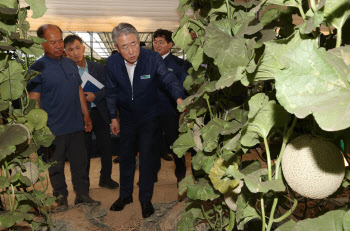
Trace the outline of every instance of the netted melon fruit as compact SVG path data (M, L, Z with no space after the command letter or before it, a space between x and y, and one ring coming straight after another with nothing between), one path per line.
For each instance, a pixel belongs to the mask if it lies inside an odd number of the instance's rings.
M23 164L26 170L25 171L21 171L21 168L17 166L13 169L12 175L16 174L18 171L21 172L22 175L28 177L32 184L35 184L37 181L39 177L39 170L35 163L29 162L27 162Z
M314 199L322 199L334 193L340 186L343 180L345 172L344 160L340 149L333 143L316 138L311 135L302 135L291 141L286 147L282 159L282 168L283 174L289 186L298 193L303 196Z

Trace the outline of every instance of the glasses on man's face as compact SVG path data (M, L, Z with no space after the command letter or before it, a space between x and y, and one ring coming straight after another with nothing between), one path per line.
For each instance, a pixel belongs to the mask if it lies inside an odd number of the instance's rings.
M155 46L158 45L162 46L166 44L166 42L162 41L153 41L153 45Z

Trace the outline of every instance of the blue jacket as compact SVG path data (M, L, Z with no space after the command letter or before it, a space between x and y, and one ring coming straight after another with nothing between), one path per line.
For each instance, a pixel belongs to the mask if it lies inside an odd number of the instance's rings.
M93 102L96 102L96 106L101 115L106 122L106 123L110 124L110 118L108 112L105 98L106 94L106 90L105 87L94 93L96 97L95 101ZM105 70L103 65L102 64L90 61L87 60L89 74L95 78L101 83L105 86ZM87 105L89 110L91 109L91 103L87 101Z
M189 66L190 66L188 62L175 56L171 53L164 59L164 60L166 67L167 65L168 70L175 74L178 79L181 83L183 86L183 83L188 75L187 70ZM172 99L170 95L166 90L166 89L161 86L160 86L158 90L159 103L158 106L158 114L161 115L176 115L178 114L176 102Z
M119 109L121 121L129 121L142 122L146 120L151 119L157 115L157 102L158 100L157 89L160 83L169 92L174 100L183 97L184 93L183 88L181 83L172 72L169 72L161 56L156 52L140 48L140 52L134 74L132 88L123 57L119 54L112 55L107 59L106 68L106 100L111 119L117 118L117 109Z

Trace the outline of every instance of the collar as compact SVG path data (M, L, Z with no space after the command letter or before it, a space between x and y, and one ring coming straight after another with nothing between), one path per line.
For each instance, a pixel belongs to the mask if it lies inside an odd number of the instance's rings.
M84 58L85 64L85 68L81 67L78 65L77 64L78 70L82 70L88 72L88 64L86 60Z
M53 61L57 61L58 63L58 61L63 59L64 58L63 54L60 58L61 59L52 58L48 56L45 54L44 53L44 57L49 60Z
M136 65L138 61L138 60L133 64L129 64L124 58L124 62L126 66L132 67L136 66Z
M162 56L163 60L164 59L170 54L170 50L168 53Z

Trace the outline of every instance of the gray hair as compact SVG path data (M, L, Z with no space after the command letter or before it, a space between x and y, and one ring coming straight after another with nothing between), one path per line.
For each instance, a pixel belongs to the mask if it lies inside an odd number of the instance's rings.
M121 23L115 27L114 28L112 32L112 39L116 47L117 47L117 38L121 36L123 34L135 34L138 40L139 40L139 34L135 27L132 25L128 23Z

